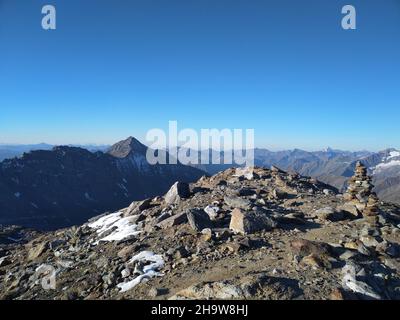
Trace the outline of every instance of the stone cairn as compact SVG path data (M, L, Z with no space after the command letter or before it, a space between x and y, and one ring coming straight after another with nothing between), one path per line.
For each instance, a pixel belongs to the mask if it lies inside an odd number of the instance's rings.
M374 186L371 182L372 178L368 176L366 168L359 160L356 165L355 172L354 176L350 178L347 191L344 196L346 200L354 204L364 217L374 217L378 215L379 211L378 206L379 200L376 194L372 190Z

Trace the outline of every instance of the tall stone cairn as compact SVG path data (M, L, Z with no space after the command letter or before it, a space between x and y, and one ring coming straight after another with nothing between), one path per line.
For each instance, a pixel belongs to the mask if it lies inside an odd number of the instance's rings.
M366 168L359 160L356 165L355 172L354 176L351 177L349 181L347 190L344 196L345 200L350 202L354 204L364 217L368 217L377 216L379 212L378 208L379 200L376 194L372 190L374 187L370 180L372 180L370 176L368 176Z

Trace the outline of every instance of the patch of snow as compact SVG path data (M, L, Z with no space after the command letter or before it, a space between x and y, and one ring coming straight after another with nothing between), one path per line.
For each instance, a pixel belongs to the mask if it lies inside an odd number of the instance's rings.
M131 258L128 264L131 264L135 262L150 263L143 267L143 274L127 282L117 284L117 287L120 288L121 292L125 292L130 290L143 281L153 277L159 276L163 276L164 274L158 271L164 267L164 261L161 255L157 255L150 251L143 251Z
M366 283L361 281L357 281L354 267L351 265L347 264L343 267L342 271L343 275L343 286L346 287L354 292L362 294L378 300L383 299Z
M252 180L253 179L253 175L254 169L253 167L239 167L241 168L236 168L235 173L233 176L236 177L243 177L248 180Z
M211 220L215 220L217 217L220 210L220 208L216 206L212 206L208 205L208 206L204 208L204 210L209 216Z
M397 166L400 166L400 160L392 160L392 161L385 163L381 163L376 166L377 167L372 168L373 170L373 174L375 174L387 169L390 168Z
M100 239L97 243L101 241L119 241L131 236L139 234L141 231L137 230L137 225L131 222L136 216L122 217L123 212L117 212L104 216L87 225L92 229L96 229L97 234L101 237L103 233L112 231L108 235Z
M387 156L387 160L397 157L400 157L400 152L398 151L391 151L388 157Z

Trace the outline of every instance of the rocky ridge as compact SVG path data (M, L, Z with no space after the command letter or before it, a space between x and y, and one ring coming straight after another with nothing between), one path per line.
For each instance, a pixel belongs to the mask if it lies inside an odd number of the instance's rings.
M354 178L350 180L348 192L343 195L337 189L311 178L283 171L276 167L228 169L211 177L203 177L191 185L181 182L174 184L164 197L157 197L131 203L129 207L93 218L84 225L41 234L32 235L25 241L0 244L0 296L4 299L320 299L400 299L400 206L379 201L371 191L371 185L362 164L358 164ZM54 279L54 285L51 289L45 286Z
M167 165L151 165L147 162L146 155L148 148L132 136L115 144L105 153L99 151L94 153L82 148L63 146L55 147L51 150L42 150L26 153L21 157L0 162L0 224L15 224L43 230L52 230L84 223L88 219L109 210L115 210L128 205L131 201L164 194L176 180L192 182L197 180L205 173L197 169L179 163Z

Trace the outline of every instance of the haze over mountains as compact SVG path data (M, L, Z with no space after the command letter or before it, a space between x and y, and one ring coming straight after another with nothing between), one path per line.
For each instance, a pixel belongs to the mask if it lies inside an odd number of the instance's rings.
M0 144L0 161L11 158L21 156L25 152L37 150L50 150L56 146L45 143L40 143L38 144ZM68 145L70 146L81 147L86 149L90 151L105 151L110 146L104 145Z
M116 210L134 201L163 194L176 181L193 182L207 173L211 175L236 165L227 164L191 165L148 165L146 158L147 147L131 137L108 148L104 146L86 146L86 148L63 146L54 147L47 144L16 146L1 145L0 150L10 155L11 159L3 160L0 164L0 224L16 224L43 229L51 229L80 223L105 211ZM347 181L354 171L356 162L360 160L365 164L373 178L375 190L382 200L400 203L400 152L394 149L389 149L379 152L360 151L354 152L328 149L322 151L310 152L298 149L275 152L264 149L254 149L255 165L261 167L277 166L285 170L298 172L303 175L316 178L343 191Z

